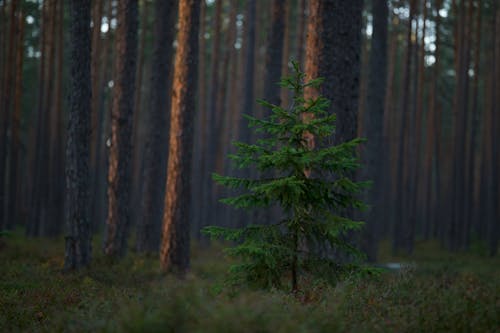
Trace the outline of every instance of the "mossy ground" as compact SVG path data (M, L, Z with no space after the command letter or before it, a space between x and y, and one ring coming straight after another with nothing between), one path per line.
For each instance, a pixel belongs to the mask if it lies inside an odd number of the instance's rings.
M62 240L28 239L19 231L5 237L4 244L0 249L0 332L102 332L346 332L498 332L500 328L500 258L487 258L477 254L453 254L440 250L436 244L429 242L418 244L415 256L410 259L390 257L387 244L382 244L381 261L411 263L398 272L388 271L377 277L353 277L333 287L307 280L302 292L297 296L281 291L257 291L253 290L221 291L220 287L229 262L217 245L201 250L195 246L193 250L192 269L184 281L160 274L158 260L131 253L121 262L111 262L99 254L100 240L95 240L95 257L91 268L75 273L66 273L62 271L64 245Z

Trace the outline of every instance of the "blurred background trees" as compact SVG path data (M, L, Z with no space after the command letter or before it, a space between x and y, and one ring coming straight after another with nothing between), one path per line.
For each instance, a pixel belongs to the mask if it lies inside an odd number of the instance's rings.
M241 226L275 214L254 215L230 210L216 202L228 192L212 185L211 172L239 173L227 164L226 154L233 151L229 143L235 139L254 140L241 114L259 115L262 111L253 102L258 96L290 104L289 96L275 83L289 71L290 59L297 59L309 73L327 78L322 93L332 99L331 111L338 114L338 131L332 138L340 141L359 135L369 140L359 151L367 167L356 176L374 181L374 187L365 197L374 208L363 216L368 224L361 242L374 261L379 240L392 240L393 251L412 253L415 241L435 239L451 251L481 250L485 254L496 255L500 230L500 155L499 151L500 5L497 0L390 0L386 1L294 0L205 0L200 3L197 59L188 64L197 67L197 93L189 96L189 112L193 112L192 167L184 165L182 172L190 181L189 233L200 241L199 229L206 225ZM122 1L96 0L91 1L91 106L89 142L89 216L93 232L103 232L108 211L116 210L106 194L108 167L114 166L115 149L123 149L126 161L122 170L126 189L117 191L122 207L107 220L118 217L138 243L127 240L127 231L119 242L136 246L141 252L158 249L165 192L169 140L182 133L169 130L171 100L185 90L170 89L176 69L172 60L179 48L177 1L129 0L132 9L123 14ZM59 236L63 231L66 202L64 173L66 160L65 150L71 106L70 63L72 59L70 27L75 22L64 0L1 0L0 13L0 228L9 229L22 225L29 236ZM124 148L115 138L120 127Z

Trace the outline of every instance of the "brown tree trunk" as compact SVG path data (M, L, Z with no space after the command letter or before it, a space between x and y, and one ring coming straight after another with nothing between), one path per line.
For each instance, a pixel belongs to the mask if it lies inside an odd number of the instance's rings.
M90 128L91 106L91 56L90 51L91 47L90 30L90 2L73 0L69 2L69 10L72 24L70 26L70 64L71 68L70 85L68 138L66 149L66 196L67 200L66 221L66 238L65 269L77 269L88 265L91 260L91 231L88 213L90 184L89 179Z
M118 3L117 17L118 23L116 34L116 45L117 55L115 65L115 74L113 94L113 102L111 114L111 128L112 132L109 153L108 188L108 215L106 223L106 236L104 248L105 254L111 256L123 256L126 252L130 215L131 166L132 138L132 126L134 102L137 46L138 6L137 0L125 0Z
M167 181L163 222L162 243L160 253L161 267L163 271L173 271L184 277L190 265L189 211L191 206L190 201L191 197L190 188L190 171L192 154L194 110L195 104L194 98L197 85L198 39L200 2L196 0L181 0L179 4L179 23L178 44L176 52L170 124L171 125L169 145L170 149L167 172Z

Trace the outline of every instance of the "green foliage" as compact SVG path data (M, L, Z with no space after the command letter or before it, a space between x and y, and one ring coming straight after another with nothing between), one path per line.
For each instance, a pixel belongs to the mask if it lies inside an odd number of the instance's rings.
M273 177L248 178L213 175L213 179L219 184L232 189L243 189L245 193L221 200L225 204L244 209L265 208L276 204L280 206L284 215L279 221L262 221L258 224L236 229L213 226L204 228L204 232L214 238L220 238L239 243L227 251L231 255L243 259L242 263L231 266L231 282L256 284L262 287L283 287L282 281L289 273L293 292L297 290L299 277L310 274L334 278L356 267L352 264L342 265L341 260L327 256L328 252L347 255L352 261L364 256L346 241L344 235L351 231L358 231L364 223L346 217L351 210L365 207L356 197L366 186L367 182L355 182L350 178L359 166L356 148L363 140L356 139L334 146L327 146L327 139L335 132L335 116L328 113L329 101L321 96L310 98L304 96L305 89L317 90L323 80L317 79L305 82L305 74L300 71L297 63L293 63L294 74L281 80L281 85L293 92L293 102L288 109L259 99L261 105L272 110L265 120L247 116L250 125L261 138L255 144L236 142L237 152L229 156L239 168L253 167L264 176L272 173ZM309 140L314 137L314 144Z

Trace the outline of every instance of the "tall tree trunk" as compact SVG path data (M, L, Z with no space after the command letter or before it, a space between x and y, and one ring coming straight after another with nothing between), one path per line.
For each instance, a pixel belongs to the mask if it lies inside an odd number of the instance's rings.
M91 69L90 64L91 60L90 17L90 1L81 1L73 0L68 3L71 20L70 31L71 42L70 47L70 95L69 100L70 110L69 114L68 137L66 149L66 195L67 199L66 222L67 227L66 240L65 269L77 269L90 263L91 259L91 233L88 213L89 193L89 163L90 143L91 91Z
M479 235L479 232L481 221L479 221L479 194L476 190L475 184L480 183L480 179L477 178L478 167L477 162L480 155L474 152L479 151L478 139L479 119L479 81L481 57L481 46L482 14L482 0L477 0L477 7L475 28L476 29L474 51L474 65L473 69L474 73L474 79L472 85L472 102L471 115L472 127L469 145L468 162L468 178L467 191L472 194L472 198L471 205L466 217L466 222L470 224ZM465 246L468 250L470 243L470 234L467 234L465 240L464 239Z
M217 151L216 146L217 139L216 138L219 134L218 130L219 114L219 110L217 110L217 93L220 89L219 85L220 79L219 68L221 48L221 34L222 18L223 0L216 0L215 7L215 12L211 63L210 80L211 78L209 103L207 111L206 123L202 124L203 128L203 139L204 137L202 152L202 185L203 197L202 202L203 206L202 210L203 218L200 228L208 224L215 223L215 206L216 204L215 189L212 183L211 175L214 171Z
M407 179L404 174L405 158L407 153L406 144L404 139L408 128L409 118L410 84L411 80L412 30L412 24L415 13L416 0L410 0L410 14L408 20L405 61L403 72L403 83L401 101L401 122L399 126L399 137L398 160L396 180L396 209L393 233L393 252L395 253L403 247L404 233L407 226L406 214L406 198L402 195L405 191L405 179Z
M440 30L441 26L440 23L441 19L439 13L442 1L438 0L435 5L437 14L435 20L436 38L434 56L436 60L432 68L432 78L429 91L429 103L426 121L426 143L424 151L423 176L423 183L422 194L424 198L422 215L423 223L423 230L424 238L427 239L431 237L431 233L436 236L432 231L438 222L436 218L436 210L439 206L436 202L440 199L433 190L433 184L437 184L433 170L433 165L437 163L437 151L436 144L440 140L438 124L438 120L441 116L439 111L440 105L438 97L438 86L440 59ZM437 171L436 165L434 168Z
M368 257L368 260L374 262L377 257L377 248L382 212L383 178L384 166L388 164L388 161L383 161L385 158L383 146L383 123L387 76L387 44L388 6L386 1L375 1L373 4L373 33L369 66L367 98L367 108L364 120L365 120L366 137L368 141L365 150L365 179L371 179L374 183L368 201L373 207L366 217L367 224L363 236L363 248Z
M326 82L322 87L323 92L330 90L329 94L322 93L332 102L329 110L337 115L336 130L334 137L334 144L338 144L355 138L357 133L357 117L359 93L360 71L361 37L363 0L346 1L340 0L328 0L325 5L328 10L324 14L325 25L328 26L324 42L332 45L325 46L324 71L330 75L325 76Z
M500 133L500 97L498 93L500 78L500 6L496 1L492 11L493 21L493 27L495 32L493 57L494 60L492 74L492 82L491 121L491 139L491 171L492 192L491 201L491 213L489 232L489 253L491 257L497 255L500 235L500 170L499 172L500 164L500 145L498 141L498 133Z
M137 45L138 5L138 0L125 0L118 3L117 17L118 23L116 34L116 45L117 55L115 65L115 76L113 94L113 103L111 115L111 126L112 132L109 153L108 192L108 213L106 235L104 250L106 255L115 256L123 256L126 252L130 215L131 167L132 137L132 127L135 85Z
M272 104L279 105L281 104L280 91L280 87L277 83L281 80L281 74L283 55L284 42L285 24L286 0L273 0L272 7L271 25L266 47L265 71L264 86L264 99Z
M395 94L394 89L396 77L396 67L398 58L396 57L398 50L398 41L399 33L397 30L399 26L399 19L393 14L391 18L392 26L393 31L391 33L388 60L387 81L384 109L384 130L383 128L384 155L388 156L387 163L385 167L384 175L385 179L383 185L386 189L387 196L388 200L383 200L383 219L385 222L383 226L384 231L388 231L393 224L394 216L392 206L389 202L395 202L394 175L396 170L393 156L396 156L396 141L394 133L395 131L395 117L394 98Z
M256 23L256 0L249 0L246 7L245 22L245 39L246 43L244 47L245 57L245 70L244 78L245 82L243 86L244 91L243 96L242 114L252 116L254 116L254 90L255 68L255 53L256 31L255 27ZM251 139L251 133L247 124L247 120L243 117L241 117L240 128L240 133L239 140L246 143L249 143Z
M146 89L143 78L145 70L144 65L146 54L146 40L148 36L147 31L149 31L148 20L150 9L150 3L146 1L142 1L142 9L140 9L140 32L138 50L138 56L136 70L136 78L133 122L132 139L132 169L131 198L132 202L142 202L143 180L142 181L145 154L144 139L145 126L141 110L143 107L143 95ZM131 210L131 224L138 226L142 212L141 205ZM139 1L139 3L139 9L141 6ZM157 244L159 247L159 240Z
M20 190L18 171L20 165L19 160L19 154L21 149L20 138L20 125L22 106L22 92L23 70L24 46L24 16L21 9L18 14L17 40L16 55L15 92L14 96L13 111L11 123L11 134L9 163L9 185L8 204L7 227L12 227L19 222L19 212Z
M6 177L7 158L6 160L7 153L8 141L7 130L9 126L9 119L11 111L11 106L14 93L13 84L15 77L14 66L16 54L15 52L16 32L16 24L17 26L16 15L19 0L13 0L10 4L9 33L7 54L3 85L4 90L2 96L3 98L0 103L3 110L0 116L0 156L3 156L0 160L0 227L11 227L11 222L5 220L7 216L5 213L7 200Z
M195 142L193 150L193 161L192 172L193 178L192 187L199 184L201 190L197 191L192 191L193 211L192 217L194 233L197 239L201 240L201 228L206 222L202 221L205 217L203 210L205 207L205 185L204 181L205 173L205 155L203 151L206 135L207 118L206 97L206 43L205 39L206 25L206 2L202 0L200 11L199 51L198 78L198 99L197 112L195 116Z
M466 163L465 159L466 145L468 97L469 91L468 87L469 83L469 38L467 38L469 27L468 28L470 14L467 14L466 2L462 1L460 4L458 25L457 29L456 50L456 84L454 101L453 120L453 154L454 162L452 172L452 191L453 199L451 221L448 231L451 250L459 250L462 246L462 233L464 228L465 216L465 171Z
M192 154L194 110L195 102L192 96L196 96L197 78L198 46L198 38L200 2L196 0L181 0L179 4L179 23L178 44L176 52L170 124L171 125L169 145L170 149L167 172L167 182L163 220L162 243L160 253L161 267L163 271L175 271L183 277L189 268L190 262L189 248L190 244L189 231L189 213L191 205L190 180L190 171Z
M307 5L306 0L299 0L298 19L297 30L298 28L297 37L297 44L296 57L297 61L302 69L303 64L304 52L305 39L306 15L306 7Z
M177 16L177 1L156 0L155 13L155 37L153 54L151 66L151 100L148 124L148 142L146 148L144 163L142 202L142 210L138 222L137 245L138 251L154 253L159 250L161 225L165 189L167 160L169 148L167 145L168 135L170 108L169 80L172 76L173 41L175 36L175 20Z

